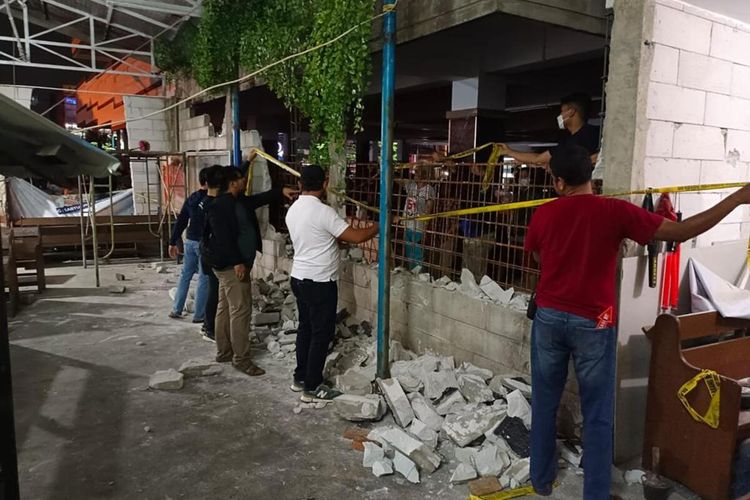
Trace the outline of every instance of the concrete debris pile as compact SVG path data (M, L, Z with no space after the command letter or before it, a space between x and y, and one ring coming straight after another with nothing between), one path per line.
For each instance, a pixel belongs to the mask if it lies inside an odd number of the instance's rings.
M452 281L448 276L444 276L439 279L433 281L429 273L423 273L420 265L410 271L402 267L398 267L392 272L397 274L409 273L422 282L431 283L433 287L443 288L452 292L456 291L480 300L506 306L520 310L526 310L529 299L528 294L518 293L512 288L504 289L496 282L486 275L482 277L479 284L471 271L467 269L462 270L459 283Z
M334 400L334 408L341 417L354 422L377 421L384 417L384 403L394 419L370 429L358 428L348 430L345 436L352 440L352 447L363 452L363 464L377 476L397 474L413 483L419 483L446 462L452 469L451 484L461 484L480 479L486 489L490 477L497 490L515 488L529 482L531 407L529 401L532 389L525 379L508 375L495 375L490 371L466 362L457 367L454 358L428 354L417 356L394 341L391 346L391 379L376 379L374 370L368 368L369 352L365 346L353 349L347 355L349 362L339 365L348 370L337 377L337 387L346 394ZM576 467L580 464L581 448L561 440L559 444L561 457ZM342 356L335 351L328 359L339 361ZM376 393L361 394L377 387ZM353 387L357 394L348 392Z

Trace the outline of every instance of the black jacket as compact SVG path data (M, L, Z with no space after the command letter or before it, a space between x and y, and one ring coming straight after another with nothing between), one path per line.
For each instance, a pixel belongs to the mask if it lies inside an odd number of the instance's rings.
M206 208L205 217L205 223L201 245L201 253L205 263L209 264L213 268L221 270L243 263L238 244L239 229L235 210L238 203L243 205L248 212L248 218L254 228L258 245L258 251L262 252L262 242L260 229L255 210L276 201L281 201L283 192L280 188L249 196L241 195L236 198L230 194L224 193L215 198Z
M204 212L201 205L207 194L206 190L201 189L194 192L186 199L176 220L170 241L170 245L176 246L181 239L183 231L187 228L186 238L193 241L200 241L204 225Z

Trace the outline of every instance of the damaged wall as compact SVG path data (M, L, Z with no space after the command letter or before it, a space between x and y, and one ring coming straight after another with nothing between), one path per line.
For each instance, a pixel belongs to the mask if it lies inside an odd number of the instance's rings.
M458 364L467 361L498 374L520 374L530 381L530 341L531 323L526 317L525 310L491 303L466 295L459 291L451 291L435 283L425 282L408 272L393 273L391 280L391 334L393 339L400 340L404 346L418 353L431 351L444 356L453 356ZM345 307L358 320L377 324L377 267L344 259L341 265L339 285L339 308ZM256 279L280 270L291 272L291 259L287 257L285 239L263 239L264 254L256 259L253 272ZM564 398L565 411L561 414L561 425L570 430L580 422L575 381L571 375Z

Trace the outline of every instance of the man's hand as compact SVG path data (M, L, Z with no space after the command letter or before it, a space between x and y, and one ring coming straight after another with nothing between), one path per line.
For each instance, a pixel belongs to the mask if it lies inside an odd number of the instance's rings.
M290 201L293 201L295 197L299 195L300 192L299 189L288 187L284 187L282 190L282 195Z
M168 249L168 253L170 257L170 258L175 259L177 258L179 254L180 254L179 249L176 245L170 245Z
M247 270L246 271L246 266L243 264L238 264L234 266L235 273L239 280L244 280Z

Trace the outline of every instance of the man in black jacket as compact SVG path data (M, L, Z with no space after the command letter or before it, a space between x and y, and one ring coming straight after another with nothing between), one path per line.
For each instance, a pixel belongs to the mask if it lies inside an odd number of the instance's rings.
M183 231L187 228L186 239L184 243L184 262L173 305L169 317L175 319L182 318L182 314L186 301L191 281L194 275L198 273L198 283L195 297L193 315L193 323L200 323L204 322L207 286L207 279L201 268L200 245L204 225L203 212L201 205L206 196L206 186L208 174L208 168L203 168L199 173L199 181L201 188L190 195L184 203L175 223L169 246L169 254L171 258L177 258L179 253L178 245L181 241Z
M243 195L247 179L241 171L230 167L223 172L227 190L216 198L206 211L206 229L204 233L204 256L211 265L219 281L219 300L214 331L217 344L217 362L231 361L237 369L251 376L261 375L266 372L251 362L248 336L250 328L251 310L251 271L257 251L262 251L261 233L255 210L285 197L291 199L296 192L290 188L276 189L250 196Z

